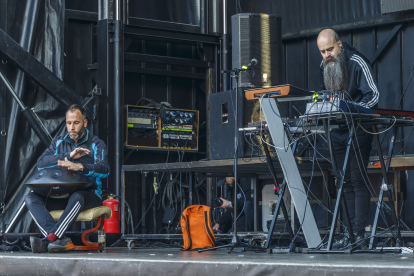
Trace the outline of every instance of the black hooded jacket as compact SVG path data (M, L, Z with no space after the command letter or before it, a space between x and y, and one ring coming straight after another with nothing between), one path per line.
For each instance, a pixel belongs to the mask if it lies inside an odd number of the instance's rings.
M370 63L368 59L360 53L353 47L344 42L342 43L344 50L348 67L348 75L349 79L348 92L354 102L364 107L368 108L372 108L378 103L379 99L379 94L376 81L374 77L372 68ZM323 59L320 66L322 75L323 77ZM322 88L326 90L324 84L322 84Z

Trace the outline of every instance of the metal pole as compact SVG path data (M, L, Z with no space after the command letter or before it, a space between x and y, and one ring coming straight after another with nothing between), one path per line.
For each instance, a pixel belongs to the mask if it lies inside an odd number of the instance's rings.
M237 225L236 227L237 221L237 199L238 173L237 167L238 163L238 72L235 72L234 75L236 83L235 96L235 129L234 136L235 134L234 141L234 148L235 152L234 157L234 175L235 179L234 186L235 184L234 190L234 194L233 198L234 202L234 222L233 226L234 230L234 235L237 236Z
M98 3L98 20L101 20L108 19L109 15L108 6L108 0L99 0Z
M17 102L12 102L10 114L10 119L7 131L4 135L7 135L6 139L5 156L4 154L5 162L4 168L5 180L9 179L9 169L11 164L11 160L13 157L14 147L16 139L18 122L20 117L19 106L23 109L19 102L23 94L24 88L24 72L18 69L16 79L14 85L16 95L13 95ZM22 48L28 52L29 52L32 47L34 34L34 30L37 23L38 12L39 8L39 0L27 0L25 9L24 14L24 18L22 26L22 31L19 43ZM4 202L2 198L0 198L0 202Z
M227 0L223 0L223 25L222 46L222 50L221 54L222 60L222 70L228 70L228 51L227 53L228 45L227 22ZM223 72L222 75L222 91L225 91L229 89L229 76L227 72Z
M344 159L344 163L341 172L338 172L340 176L337 187L338 189L337 199L333 216L329 238L328 237L327 252L332 250L334 235L335 237L335 231L336 225L338 218L340 205L342 207L343 215L349 235L349 238L352 245L354 242L354 238L352 226L347 207L345 198L343 192L343 187L345 176L346 169L350 151L352 141L352 137L354 134L354 130L351 130ZM330 149L332 148L332 142L329 143ZM327 132L327 137L330 137L330 132ZM336 166L336 165L333 161L331 166ZM337 166L336 169L338 171Z
M113 39L114 43L114 66L113 70L114 78L114 87L113 91L114 119L115 124L114 128L115 134L114 145L115 149L114 164L115 184L116 192L119 193L121 185L121 172L123 160L123 146L124 142L123 121L123 75L123 48L122 44L123 38L122 21L118 20L114 20L114 30L115 30Z
M377 147L378 155L381 166L381 171L383 179L383 183L381 189L386 189L388 195L388 199L390 203L391 212L391 216L393 220L394 225L397 227L397 233L396 246L398 247L402 241L399 224L399 220L397 216L397 212L395 209L394 203L395 197L394 199L395 194L392 192L394 189L393 185L392 185L388 183L387 172L387 167L385 164L382 150L380 141L379 140L379 136L380 135L376 134L374 136L374 140ZM376 133L378 132L378 128L377 125L373 125L372 128L373 132ZM387 164L391 164L391 160L387 160Z
M50 137L45 133L42 127L39 123L39 122L34 116L30 109L27 108L16 94L15 92L8 81L3 75L0 71L0 77L22 110L22 112L29 124L30 125L46 148L50 145L51 141Z

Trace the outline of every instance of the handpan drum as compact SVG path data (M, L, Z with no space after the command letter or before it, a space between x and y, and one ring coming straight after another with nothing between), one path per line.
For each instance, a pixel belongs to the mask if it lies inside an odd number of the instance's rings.
M54 198L68 198L71 194L77 190L84 190L92 187L93 183L92 179L86 176L80 172L71 171L64 167L54 167L42 169L36 172L29 178L25 184L32 190L36 193L42 196Z

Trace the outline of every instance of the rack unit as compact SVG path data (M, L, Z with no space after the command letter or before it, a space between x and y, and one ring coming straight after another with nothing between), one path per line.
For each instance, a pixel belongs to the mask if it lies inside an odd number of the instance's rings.
M137 148L145 150L157 150L182 149L188 151L198 151L199 115L199 110L189 110L170 108L163 109L151 107L127 105L126 144L127 148Z

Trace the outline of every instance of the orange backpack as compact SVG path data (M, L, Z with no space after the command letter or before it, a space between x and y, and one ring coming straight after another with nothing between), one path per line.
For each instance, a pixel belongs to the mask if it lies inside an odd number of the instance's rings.
M181 216L181 226L183 235L184 245L181 249L186 250L200 249L207 248L215 246L215 237L212 228L210 216L210 207L203 205L193 205L186 208L183 212Z

